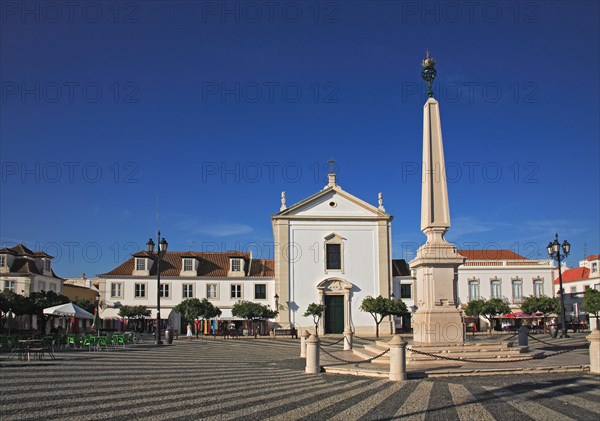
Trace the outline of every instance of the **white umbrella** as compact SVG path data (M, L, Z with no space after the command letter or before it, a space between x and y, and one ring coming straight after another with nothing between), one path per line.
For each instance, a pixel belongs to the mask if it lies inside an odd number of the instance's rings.
M85 310L72 303L63 304L44 309L43 312L44 314L58 316L73 316L77 318L84 319L94 319L93 315Z

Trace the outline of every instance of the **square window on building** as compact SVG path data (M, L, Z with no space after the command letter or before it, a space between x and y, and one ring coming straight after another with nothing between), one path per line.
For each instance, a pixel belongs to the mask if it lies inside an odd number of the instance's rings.
M0 254L0 267L6 267L7 265L7 256L3 254Z
M193 271L193 259L189 259L188 258L184 259L184 271Z
M51 271L51 261L49 260L45 260L44 263L45 267L45 271Z
M40 291L45 291L46 289L46 283L42 281L39 282L39 287Z
M326 268L329 270L341 270L341 244L326 244Z
M216 299L217 297L217 285L215 284L208 284L207 287L207 292L206 294L208 299Z
M402 285L401 283L400 288L400 297L403 298L411 298L411 285L407 284Z
M161 283L160 286L160 294L161 298L169 298L170 294L170 285Z
M591 272L594 273L598 272L598 264L597 262L593 262L591 266Z
M232 258L231 261L231 271L233 272L237 272L241 271L241 259L239 258Z
M182 294L183 298L193 298L193 284L183 284L183 289Z
M4 290L7 291L15 291L16 283L14 280L5 280L4 283Z
M50 291L52 291L56 292L56 284L52 283L50 283L49 286Z
M111 298L114 298L121 297L121 283L111 283Z
M134 286L134 297L137 298L145 298L146 296L146 284L142 283L136 283Z
M254 298L257 299L266 299L267 295L266 294L266 284L255 284L254 287Z
M141 271L145 271L146 269L146 259L144 258L136 258L136 270Z
M234 299L241 299L242 297L242 286L238 284L232 284L231 287L231 298Z

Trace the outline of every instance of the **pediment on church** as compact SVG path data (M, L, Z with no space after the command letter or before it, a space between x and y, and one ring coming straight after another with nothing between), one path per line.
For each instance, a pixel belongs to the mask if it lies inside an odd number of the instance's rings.
M374 206L336 187L332 187L324 190L278 213L275 217L280 217L323 218L342 218L346 217L350 218L354 217L363 218L390 218L390 215Z
M350 282L337 278L329 278L317 284L317 289L321 289L325 292L342 292L346 290L351 290L353 286Z

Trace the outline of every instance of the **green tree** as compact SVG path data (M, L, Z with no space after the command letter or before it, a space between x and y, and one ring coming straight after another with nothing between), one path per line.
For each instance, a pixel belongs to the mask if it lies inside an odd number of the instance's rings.
M496 298L488 300L482 299L469 301L465 313L467 316L474 317L482 316L488 320L489 328L490 332L492 329L492 319L499 315L511 313L510 306L504 300Z
M252 323L255 339L258 334L256 329L255 322L262 319L271 319L277 317L278 311L272 309L267 306L248 301L239 301L232 307L232 315L236 317L244 318Z
M307 308L303 316L306 317L312 316L315 327L315 336L318 336L318 324L321 317L325 309L325 305L321 304L311 303Z
M402 301L385 298L380 295L376 298L369 296L365 298L361 304L360 309L362 311L370 313L374 319L376 324L376 337L379 338L379 325L384 318L388 316L404 316L408 314L407 306Z
M7 313L10 309L15 315L32 314L32 309L31 302L28 298L9 290L4 290L6 291L0 292L0 311Z
M138 320L151 316L151 311L147 307L142 305L136 306L121 306L119 309L119 316L125 318L131 319Z
M41 291L39 292L32 292L28 298L31 305L31 313L39 317L40 323L40 332L45 333L46 331L46 326L47 322L51 316L43 313L43 309L70 302L69 298L64 295L51 291Z
M551 314L560 312L560 305L558 297L553 298L543 295L538 297L532 296L526 297L523 301L521 305L521 309L524 313L528 314L532 314L538 312L543 313L544 317L546 317Z
M128 306L126 305L119 308L119 316L123 318L127 318L129 323L132 319L134 322L136 332L141 330L141 320L150 316L151 316L151 310L146 307L142 305L134 306ZM129 325L128 323L128 328L130 328Z
M221 315L221 310L205 298L201 300L197 298L190 298L184 300L173 309L181 314L182 318L188 322L192 322L196 319L211 319ZM196 332L197 336L198 332Z
M88 299L81 299L73 301L73 305L74 304L92 314L96 313L95 312L96 307L95 303L93 303Z
M594 315L596 319L596 328L600 330L600 323L599 319L600 309L600 290L593 289L591 288L587 288L584 293L584 296L582 306L584 310L590 314Z

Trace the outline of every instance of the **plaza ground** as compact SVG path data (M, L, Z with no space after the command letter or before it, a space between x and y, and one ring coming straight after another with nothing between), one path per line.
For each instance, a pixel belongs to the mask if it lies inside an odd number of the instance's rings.
M305 375L304 360L299 358L299 341L285 338L225 340L221 339L189 340L182 338L169 345L139 344L129 348L101 352L63 351L56 353L56 360L27 362L2 360L0 370L2 388L0 398L0 417L1 421L28 419L103 419L116 417L127 419L247 419L382 420L390 419L499 420L594 420L600 417L600 378L583 372L420 379L397 383L386 380L335 374Z

